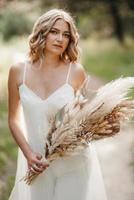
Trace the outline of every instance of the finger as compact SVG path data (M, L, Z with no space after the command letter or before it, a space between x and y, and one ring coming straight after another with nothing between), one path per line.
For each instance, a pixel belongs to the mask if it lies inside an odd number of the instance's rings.
M42 173L42 171L38 171L33 168L32 166L30 169L30 172L31 170L34 174L38 174Z
M43 160L43 165L49 165L49 161L47 160Z
M37 154L36 157L37 159L41 160L42 159L42 155L41 154Z
M40 167L41 166L43 166L43 162L37 159L35 162L36 165Z
M44 164L43 167L45 170L48 166L49 168L49 164Z
M28 166L27 164L29 171L31 167L31 166L29 163Z
M40 173L41 172L43 171L42 167L37 167L39 166L35 165L31 167L35 170L35 171Z
M31 166L30 171L31 171L35 174L39 174L39 172L38 172L32 167Z

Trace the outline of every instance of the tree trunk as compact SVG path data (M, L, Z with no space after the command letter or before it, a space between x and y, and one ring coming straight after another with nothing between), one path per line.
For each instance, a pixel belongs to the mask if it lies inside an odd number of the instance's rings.
M120 42L123 43L124 41L124 29L121 16L120 17L119 8L118 2L117 2L114 0L113 1L109 0L109 6L110 10L113 20L114 30L115 34Z

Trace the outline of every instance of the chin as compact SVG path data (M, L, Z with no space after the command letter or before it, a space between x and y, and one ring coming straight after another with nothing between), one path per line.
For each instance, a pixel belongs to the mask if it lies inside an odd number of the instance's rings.
M59 56L63 53L63 51L55 50L51 50L51 53L56 55Z
M46 53L48 50L49 53L59 56L64 53L65 50L51 47L52 48L46 49Z

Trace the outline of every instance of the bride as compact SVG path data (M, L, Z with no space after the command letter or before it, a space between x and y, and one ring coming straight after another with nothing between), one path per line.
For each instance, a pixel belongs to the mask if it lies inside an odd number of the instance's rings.
M8 117L9 127L14 138L18 146L18 154L17 169L14 187L8 200L82 200L107 200L104 185L99 165L93 145L90 144L88 149L80 152L79 155L74 155L67 158L61 158L54 161L49 165L41 159L45 151L44 146L49 127L49 119L53 116L66 104L74 98L75 93L83 84L87 76L83 66L78 62L79 52L78 42L79 36L73 19L69 13L60 9L52 9L44 14L35 22L32 33L29 38L29 55L27 60L23 63L17 63L12 66L9 71L8 86L8 102L9 108ZM26 173L28 169L36 173L40 173L36 179L31 185L27 185L24 181L19 181ZM24 125L21 124L20 115L21 111L23 111Z

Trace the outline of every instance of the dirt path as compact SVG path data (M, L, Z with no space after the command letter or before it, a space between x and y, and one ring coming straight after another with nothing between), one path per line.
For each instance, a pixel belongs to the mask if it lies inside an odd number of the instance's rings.
M100 162L103 175L107 192L108 198L108 200L134 200L134 163L132 166L132 161L134 162L134 153L132 150L132 146L134 150L134 127L130 127L126 126L128 127L123 127L123 129L119 135L113 138L110 138L99 141L96 142L96 148Z

